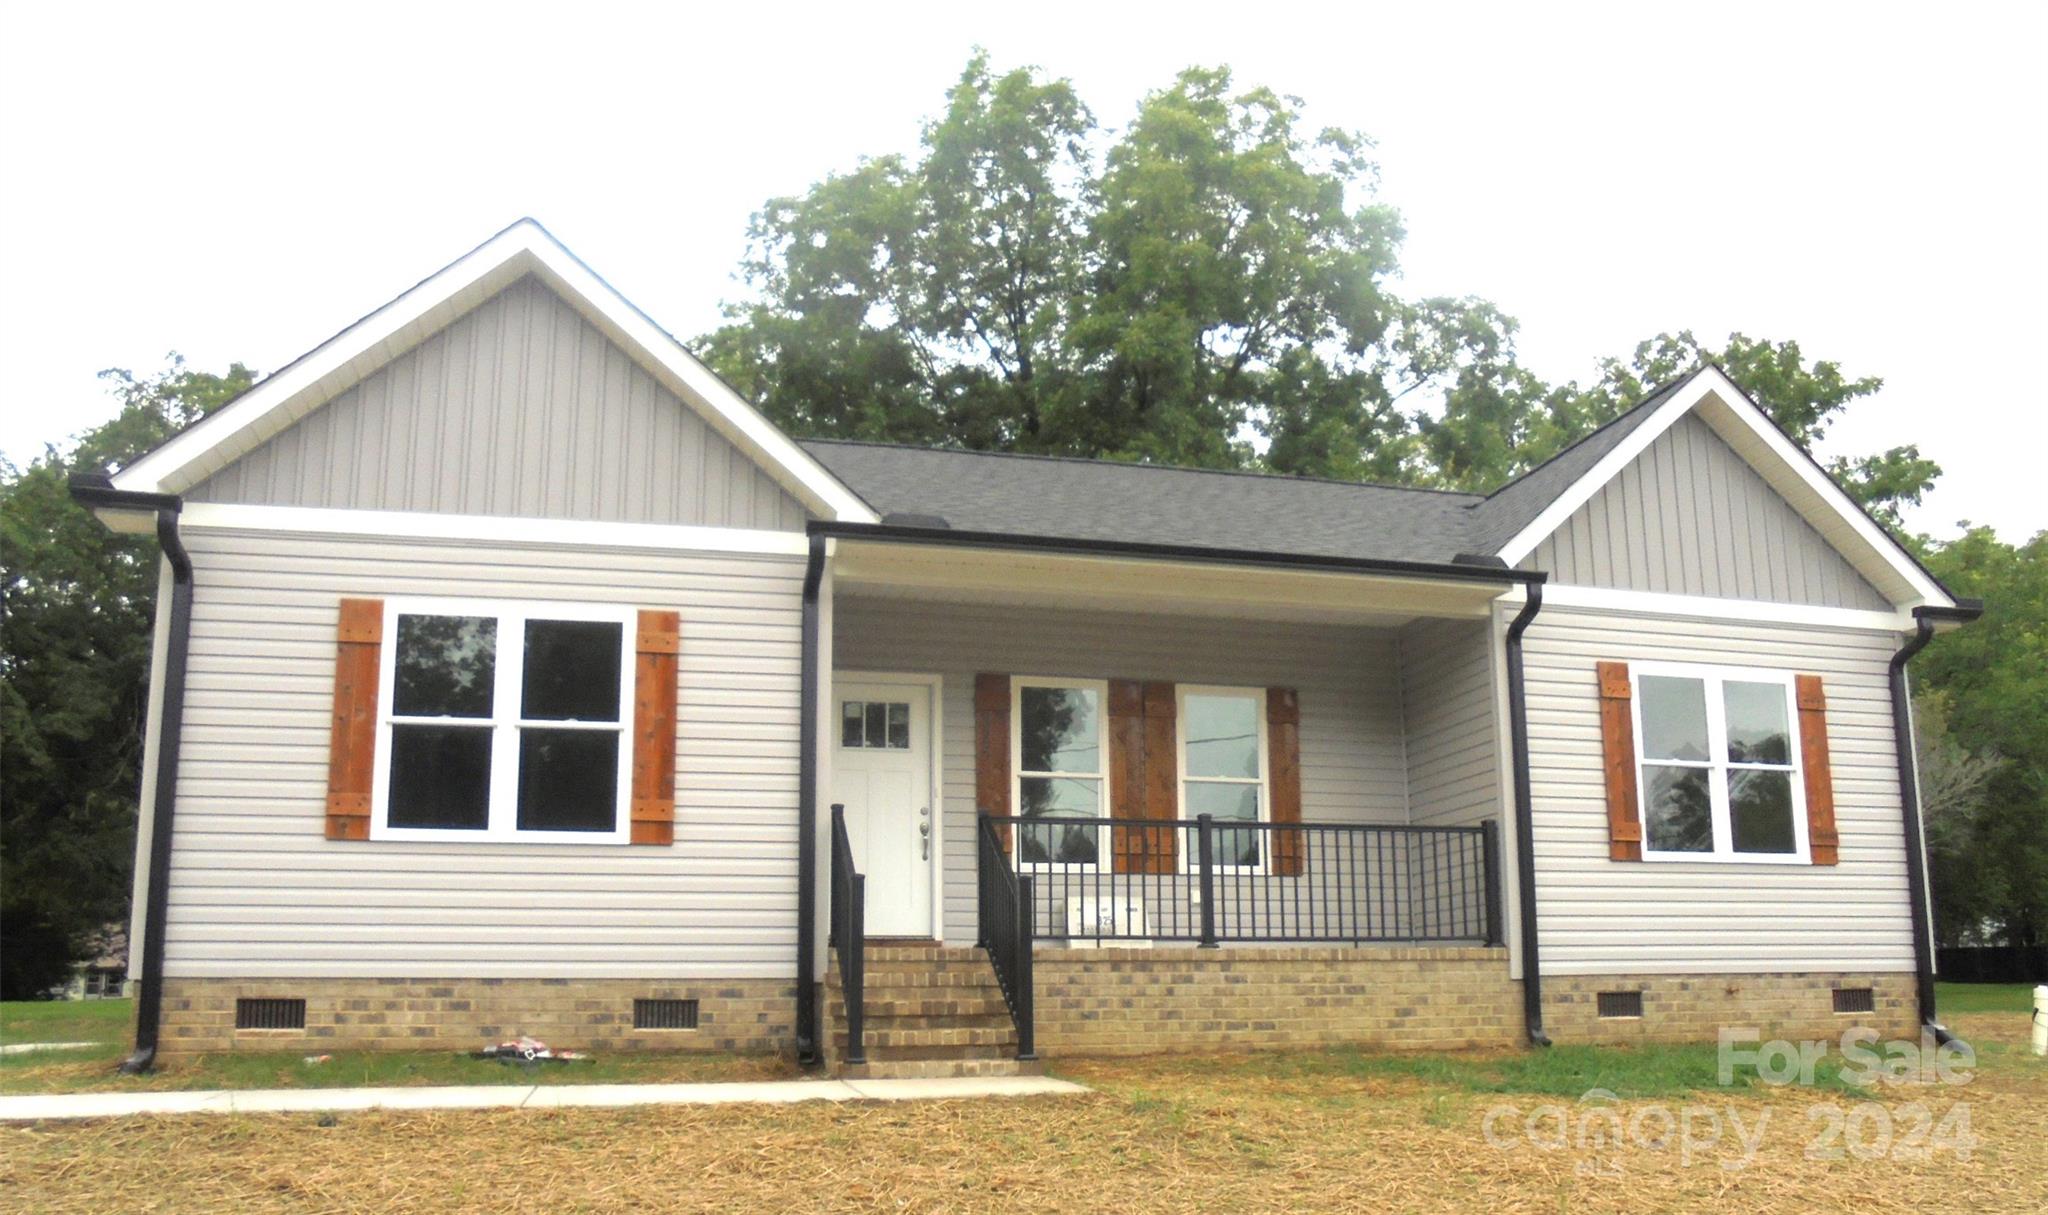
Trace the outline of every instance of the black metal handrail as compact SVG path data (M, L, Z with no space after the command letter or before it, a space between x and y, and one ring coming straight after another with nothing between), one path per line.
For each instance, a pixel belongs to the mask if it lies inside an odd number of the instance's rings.
M1017 1059L1035 1060L1033 955L1034 919L1033 879L1013 871L995 824L997 820L981 815L977 832L977 944L987 952L1018 1034Z
M982 872L1009 872L1014 857L1017 881L1035 886L1035 898L1022 900L1033 937L1074 941L1194 941L1211 948L1224 942L1479 943L1498 947L1503 940L1498 824L1452 827L1363 824L1253 822L1202 817L1172 820L982 815ZM986 925L989 902L1004 895L984 876L981 902Z
M864 1013L864 876L856 871L842 804L831 806L832 846L830 938L837 950L847 1033L846 1064L865 1064Z

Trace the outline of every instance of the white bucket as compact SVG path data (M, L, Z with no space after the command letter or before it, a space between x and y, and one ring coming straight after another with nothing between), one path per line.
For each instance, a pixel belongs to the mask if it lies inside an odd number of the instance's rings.
M2036 1056L2048 1055L2048 985L2035 986L2033 991L2034 1003L2031 1043L2032 1053Z

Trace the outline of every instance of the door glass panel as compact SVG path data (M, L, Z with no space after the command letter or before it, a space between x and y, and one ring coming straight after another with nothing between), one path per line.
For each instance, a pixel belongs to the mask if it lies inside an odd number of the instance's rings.
M1726 706L1729 760L1738 763L1791 764L1786 690L1782 684L1734 681L1724 683L1724 698Z
M1710 769L1676 767L1646 764L1644 770L1647 781L1644 810L1650 849L1664 852L1711 852L1713 848L1712 815L1709 788Z
M1703 762L1710 758L1704 684L1700 679L1646 675L1638 680L1643 732L1643 756L1647 759L1668 759Z
M849 701L842 702L842 747L857 749L883 749L906 750L910 747L909 702Z
M527 719L614 722L619 721L623 625L618 622L531 620L526 623L521 716Z
M1037 772L1100 772L1101 768L1097 694L1093 688L1025 687L1020 690L1021 728L1021 770Z
M488 827L491 755L494 730L487 727L394 723L391 727L391 754L389 762L388 821L391 827L484 830Z
M865 734L864 727L864 705L858 701L844 701L842 711L842 746L848 748L858 748L863 746Z
M888 721L887 746L892 749L910 749L910 723L909 704L904 702L893 702L888 705L887 717Z
M1252 697L1190 694L1184 698L1186 743L1185 760L1188 777L1229 777L1256 778L1259 774L1257 703Z
M397 619L392 712L399 716L483 718L492 715L495 672L496 619L490 617L400 614Z

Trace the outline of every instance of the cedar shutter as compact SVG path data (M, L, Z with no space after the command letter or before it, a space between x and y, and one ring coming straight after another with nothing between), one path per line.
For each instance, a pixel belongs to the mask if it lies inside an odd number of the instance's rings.
M674 838L677 698L681 616L675 611L642 610L638 613L636 649L630 842L635 845L671 845Z
M1108 686L1106 732L1108 751L1109 816L1116 819L1137 819L1145 816L1147 753L1146 749L1144 684L1134 680L1110 680ZM1144 831L1111 830L1115 873L1143 872L1146 867Z
M1301 790L1298 692L1290 688L1268 688L1266 696L1269 761L1270 821L1276 824L1301 823ZM1305 871L1306 842L1301 831L1277 831L1269 833L1273 836L1273 871L1276 876L1301 876Z
M1172 682L1111 680L1108 730L1110 753L1110 817L1121 819L1144 819L1168 823L1178 818L1178 758L1176 752L1176 691ZM1172 827L1112 829L1115 872L1173 874L1177 867L1177 831Z
M1811 862L1816 865L1836 865L1839 858L1839 838L1835 819L1823 681L1819 675L1801 674L1795 677L1800 742Z
M1011 767L1010 677L999 673L980 673L975 681L976 763L976 799L978 813L1004 818L1011 814ZM1005 851L1010 851L1011 830L1009 822L996 823L998 837Z
M1597 664L1601 727L1611 860L1638 861L1642 859L1642 833L1639 813L1632 711L1632 691L1628 663L1603 661Z
M325 831L326 839L368 840L377 727L377 707L383 615L383 600L344 598L340 603Z

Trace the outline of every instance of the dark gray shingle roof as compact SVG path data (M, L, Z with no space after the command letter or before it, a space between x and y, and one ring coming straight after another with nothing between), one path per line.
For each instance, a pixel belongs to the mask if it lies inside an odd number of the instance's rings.
M827 440L804 440L803 447L882 516L926 516L893 521L928 523L935 516L953 530L1072 539L1246 550L1321 557L1448 563L1463 554L1493 554L1627 435L1680 385L1675 383L1491 496L1291 477L1090 460Z

